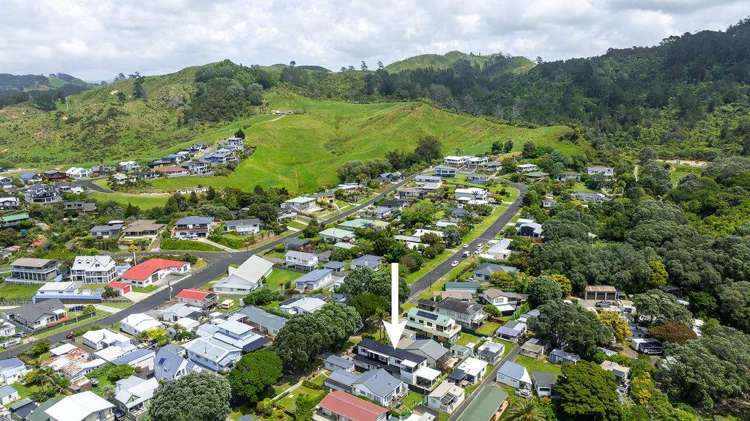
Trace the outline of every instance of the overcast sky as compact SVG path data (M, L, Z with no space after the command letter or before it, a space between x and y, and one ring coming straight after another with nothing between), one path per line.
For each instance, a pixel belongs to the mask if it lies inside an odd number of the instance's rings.
M111 80L116 73L160 74L227 58L242 64L272 64L277 63L320 64L336 71L343 65L358 65L363 59L373 68L378 60L387 63L422 53L443 53L453 50L486 54L496 52L550 60L603 54L609 47L625 47L656 44L666 36L705 29L723 29L750 14L750 3L746 0L508 0L447 1L375 0L364 1L182 0L131 1L127 0L0 0L0 71L19 74L65 72L90 80Z

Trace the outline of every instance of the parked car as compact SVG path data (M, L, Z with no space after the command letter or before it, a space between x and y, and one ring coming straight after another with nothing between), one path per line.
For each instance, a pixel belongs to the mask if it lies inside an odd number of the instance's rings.
M451 264L452 267L455 267L460 263L456 260L454 260Z

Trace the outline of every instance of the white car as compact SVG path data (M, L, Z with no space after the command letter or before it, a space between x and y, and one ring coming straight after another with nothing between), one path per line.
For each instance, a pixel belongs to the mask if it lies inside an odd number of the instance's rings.
M467 244L463 244L464 249L465 248L468 248L470 246Z
M455 267L460 263L456 260L455 259L452 263L451 261L451 267Z

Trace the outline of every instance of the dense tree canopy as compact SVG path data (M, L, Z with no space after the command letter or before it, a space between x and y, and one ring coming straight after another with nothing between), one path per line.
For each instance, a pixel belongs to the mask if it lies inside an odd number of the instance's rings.
M271 386L277 382L282 376L282 361L276 353L270 350L260 350L244 355L237 363L227 376L232 392L232 396L236 401L247 402L253 404L268 396L272 395L273 389Z
M597 365L586 361L575 364L563 365L562 373L555 386L555 390L560 396L560 409L564 415L573 419L603 420L611 421L624 419L622 409L616 389L617 385L614 374L604 370Z
M530 328L538 338L548 341L553 348L561 348L578 354L585 358L593 356L597 346L603 346L609 344L613 336L612 331L598 320L595 314L576 304L567 304L559 300L547 302L539 307L540 317L531 319Z
M300 371L310 367L319 353L326 350L335 350L342 346L352 335L362 327L362 322L359 313L352 307L335 304L326 304L323 308L311 314L298 315L291 318L278 334L274 342L274 350L282 360L285 369L289 371Z
M230 405L231 389L229 383L224 377L211 373L204 372L190 374L174 381L162 382L150 402L147 413L150 420L155 421L189 420L206 421L224 420L230 412Z

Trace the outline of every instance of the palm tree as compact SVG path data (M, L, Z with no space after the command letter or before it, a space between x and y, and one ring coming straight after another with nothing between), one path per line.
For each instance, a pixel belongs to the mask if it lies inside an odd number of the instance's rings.
M373 315L376 320L378 320L380 328L379 331L381 340L385 337L384 330L384 320L388 318L389 312L385 309L381 308L376 310L375 314Z
M508 419L520 421L545 421L546 418L541 408L539 400L535 397L530 399L518 399L513 402L509 408L505 418Z

